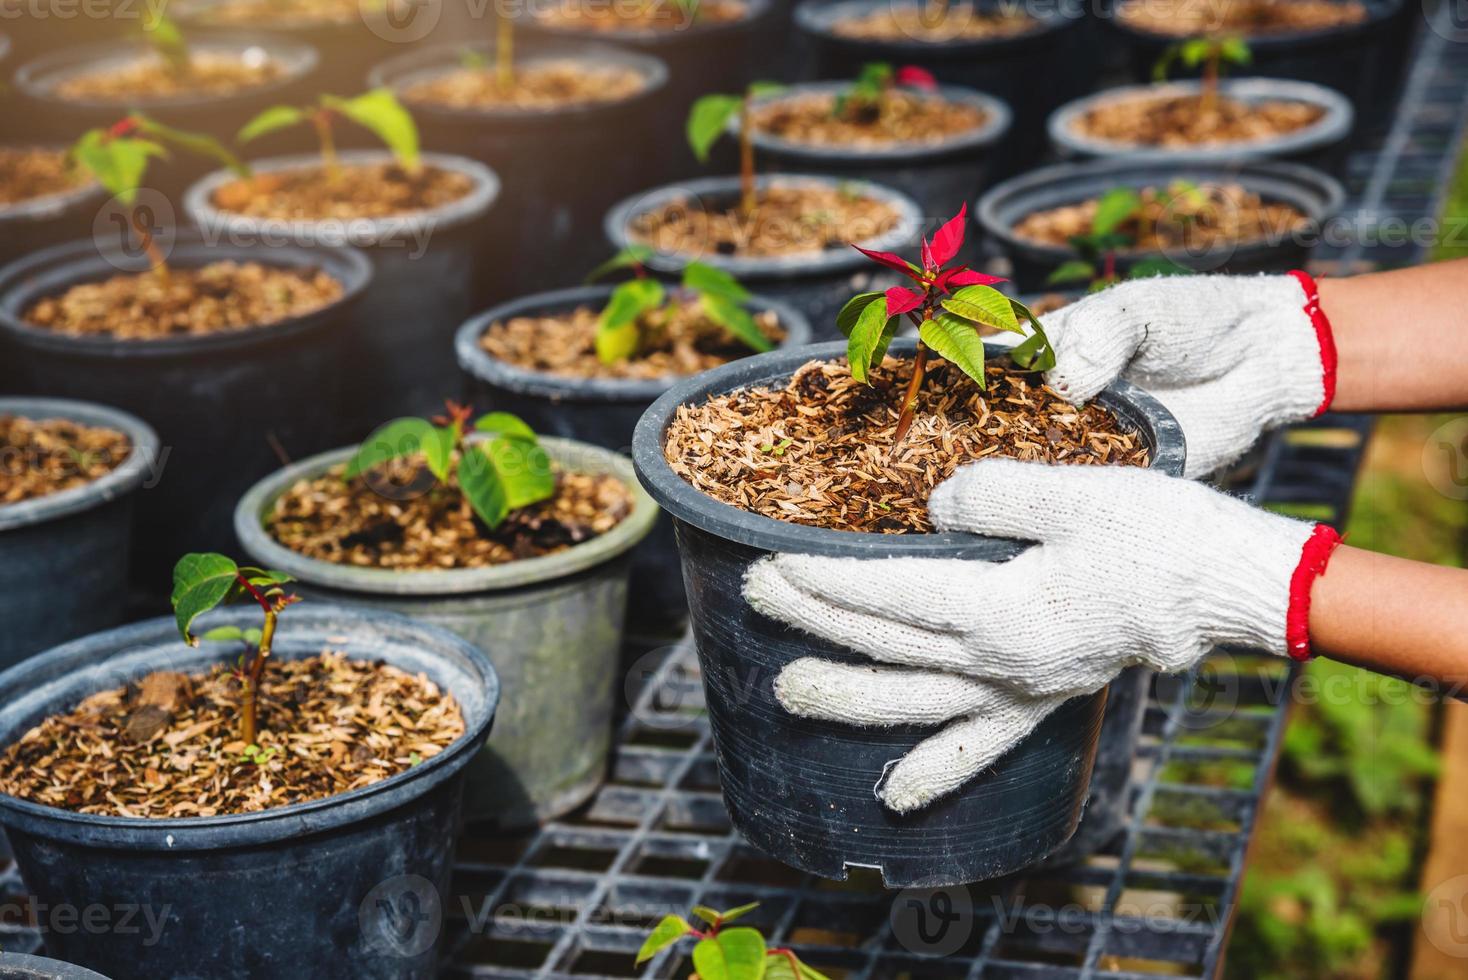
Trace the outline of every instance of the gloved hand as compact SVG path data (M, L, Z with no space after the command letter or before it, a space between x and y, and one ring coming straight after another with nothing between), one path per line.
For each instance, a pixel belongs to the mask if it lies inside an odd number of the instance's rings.
M899 813L916 809L961 786L1014 745L1066 698L1096 690L1129 665L1145 664L1162 671L1183 671L1218 644L1249 646L1278 655L1308 656L1308 592L1338 538L1333 531L1260 511L1211 488L1138 468L1048 465L1001 459L971 463L938 487L928 508L937 528L1041 542L1007 563L950 559L863 560L781 554L754 564L746 577L744 595L756 611L891 666L854 667L811 658L787 665L774 684L785 709L801 716L862 725L951 724L887 770L876 791L882 800Z
M1178 419L1187 441L1186 476L1202 477L1240 457L1266 429L1321 414L1333 399L1336 356L1328 320L1320 310L1315 282L1302 271L1279 276L1198 276L1150 278L1123 282L1045 316L1044 323L1056 354L1056 367L1045 376L1049 385L1073 404L1082 404L1120 376L1154 394Z

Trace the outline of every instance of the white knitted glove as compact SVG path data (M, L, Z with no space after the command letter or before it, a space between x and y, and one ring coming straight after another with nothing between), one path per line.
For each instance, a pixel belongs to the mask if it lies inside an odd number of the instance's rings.
M1279 655L1308 656L1308 589L1338 539L1333 531L1263 512L1206 486L1137 468L1051 465L988 459L962 468L933 493L928 509L938 528L1041 542L1008 563L946 559L862 560L781 554L754 564L745 578L745 597L756 611L892 666L854 667L809 658L790 664L774 682L779 701L793 714L861 725L953 724L889 768L876 792L891 808L905 813L951 791L990 765L1066 698L1095 691L1127 666L1141 663L1167 672L1185 670L1218 644L1248 646Z
M1266 429L1311 417L1326 410L1334 393L1335 351L1327 319L1320 309L1315 284L1304 272L1278 276L1199 276L1150 278L1120 283L1046 316L1043 321L1056 353L1056 367L1045 376L1050 386L1073 404L1082 404L1120 376L1154 394L1178 419L1187 441L1186 476L1205 476L1241 456Z

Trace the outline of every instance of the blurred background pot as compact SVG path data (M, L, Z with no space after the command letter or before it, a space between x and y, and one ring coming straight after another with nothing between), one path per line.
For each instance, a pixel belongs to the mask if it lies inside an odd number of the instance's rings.
M66 191L0 205L0 266L56 244L81 238L91 232L101 209L109 196L100 185L89 179L86 183ZM46 147L62 153L64 148ZM14 149L27 148L17 145Z

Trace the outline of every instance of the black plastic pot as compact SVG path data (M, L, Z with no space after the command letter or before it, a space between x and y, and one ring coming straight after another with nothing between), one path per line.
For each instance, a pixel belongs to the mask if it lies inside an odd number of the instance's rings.
M1017 222L1032 212L1084 202L1117 187L1163 187L1178 179L1202 185L1236 182L1267 200L1289 203L1309 218L1306 228L1259 241L1207 248L1190 248L1182 244L1165 252L1174 262L1200 272L1281 272L1300 267L1345 203L1343 186L1328 174L1304 165L1277 161L1211 162L1176 162L1122 158L1049 166L993 186L980 200L974 216L986 237L1011 260L1016 288L1031 291L1043 290L1048 273L1078 255L1072 247L1043 244L1019 237L1012 231ZM1158 254L1125 249L1115 255L1122 271L1141 260Z
M215 172L188 189L184 209L207 238L226 241L351 245L367 251L373 270L370 285L352 316L350 335L330 373L342 378L342 424L328 446L361 440L380 424L397 416L430 414L441 409L444 397L456 386L457 371L452 348L453 333L475 308L472 288L493 229L483 220L499 196L500 180L491 170L472 160L437 154L423 154L423 164L467 175L473 186L466 197L435 209L373 219L272 221L224 211L212 204L216 189L236 178L228 171ZM251 164L257 174L319 166L319 156L273 158ZM386 151L352 151L339 155L343 165L378 163L392 159Z
M834 320L842 305L855 293L892 284L897 280L852 248L843 245L804 255L769 258L722 256L705 243L689 241L685 251L654 253L647 266L662 275L674 277L693 259L728 271L753 293L789 304L809 320L816 341L840 336ZM614 250L632 244L629 231L636 216L677 201L711 209L731 206L739 199L738 177L715 177L672 184L625 199L613 207L605 217L604 230ZM916 203L898 192L877 184L840 181L832 177L790 175L758 177L759 190L775 185L819 184L828 187L845 186L848 190L888 202L899 214L899 222L890 232L858 243L867 248L892 251L908 248L916 242L926 217Z
M654 142L648 107L661 96L669 73L658 59L597 44L564 42L538 46L520 54L519 65L554 59L629 68L643 77L644 89L623 101L538 109L468 109L413 102L409 103L427 147L480 161L494 170L509 191L496 209L504 234L496 237L495 261L476 271L479 302L489 302L509 294L553 287L571 277L580 278L606 257L599 225L608 206L647 182L649 153L608 152L617 147L647 147ZM445 45L401 55L376 67L369 78L372 86L388 86L398 91L457 69L464 45ZM489 45L471 45L469 49L491 57Z
M724 798L734 825L747 840L789 866L826 877L844 879L850 867L878 867L888 887L933 886L992 878L1040 861L1057 850L1075 831L1087 793L1106 701L1105 690L1067 701L991 769L956 793L908 816L889 812L872 793L885 767L932 734L927 728L863 729L801 719L786 713L774 696L772 682L784 665L804 656L865 663L853 653L758 615L741 599L744 575L752 562L775 551L877 559L904 555L1003 561L1024 550L1019 542L958 534L901 535L859 534L786 523L737 509L703 495L673 473L663 456L663 436L677 407L739 388L783 383L803 362L844 356L844 343L759 355L686 380L662 396L643 417L634 436L634 463L648 491L675 519ZM1154 468L1173 475L1181 474L1185 447L1179 425L1152 397L1125 382L1116 382L1097 398L1146 441ZM916 343L899 338L893 351L910 355Z
M0 416L14 415L34 419L61 418L125 433L131 445L130 455L108 474L86 485L23 502L0 505L0 623L0 671L26 657L79 636L116 625L123 619L135 494L152 477L159 447L157 434L137 417L99 405L51 398L0 398ZM28 460L0 457L0 470L14 472L28 466Z
M102 205L108 196L100 184L88 183L72 190L0 206L0 267L27 255L53 245L83 237L92 231Z
M109 980L96 972L45 957L0 952L0 980Z
M524 297L482 313L465 323L455 339L459 365L469 377L469 394L473 405L513 412L526 420L536 432L580 440L621 453L630 453L634 428L645 409L680 379L607 379L575 378L530 371L495 358L480 346L479 340L491 324L518 316L563 314L583 305L603 306L614 288L608 285L567 289ZM642 636L676 632L688 615L682 577L670 520L661 518L648 538L634 552L628 616L630 630ZM755 311L773 311L786 333L781 348L797 348L810 342L810 326L804 316L786 304L755 296L748 305Z
M273 656L293 660L334 649L424 675L458 700L467 732L445 750L395 777L326 799L247 814L194 818L149 819L78 814L0 795L0 818L27 889L42 904L83 909L99 902L119 917L130 906L129 927L43 931L48 953L123 980L245 976L308 980L432 977L460 810L464 771L487 737L500 693L495 671L482 651L450 632L387 613L303 605L281 618ZM101 633L54 649L0 675L0 744L8 745L47 717L70 708L93 693L130 683L160 669L199 673L227 663L236 654L229 644L184 645L171 616ZM259 612L239 608L208 617L210 624L258 625Z
M331 446L338 417L334 409L344 330L356 301L371 280L371 264L352 249L249 246L179 240L168 259L175 268L190 268L221 260L254 261L273 266L322 268L343 284L343 297L316 312L261 328L150 341L123 341L101 336L67 336L27 324L22 315L37 301L74 285L148 268L146 257L86 240L52 248L0 270L0 343L4 350L7 380L23 392L93 399L135 413L156 429L161 440L160 480L139 499L140 534L133 553L138 586L167 592L172 565L184 552L233 549L232 510L236 498L254 481L279 466L281 451L294 458Z

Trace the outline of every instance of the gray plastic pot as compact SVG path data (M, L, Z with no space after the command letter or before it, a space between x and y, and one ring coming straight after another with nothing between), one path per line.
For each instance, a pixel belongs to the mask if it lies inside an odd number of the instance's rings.
M652 528L658 509L637 485L629 460L606 450L562 439L543 439L542 444L557 465L584 472L613 474L634 494L634 512L607 533L558 553L487 568L412 572L341 565L306 557L279 544L262 526L276 499L296 482L315 477L354 455L355 446L324 453L286 467L258 483L240 500L235 512L235 527L246 552L260 564L295 575L299 594L347 606L389 610L454 632L489 653L506 696L488 747L470 766L465 809L470 818L489 820L504 828L523 827L565 813L583 802L603 781L611 740L616 677L627 593L628 553Z
M130 414L95 404L51 398L0 398L0 416L14 415L32 419L63 418L124 433L132 446L128 456L113 471L86 485L21 502L0 505L0 645L0 671L30 655L122 621L127 592L135 494L153 474L159 448L158 436L148 425ZM3 456L0 465L8 471L25 466L25 461Z
M979 200L974 216L985 236L1012 262L1015 287L1029 291L1043 291L1048 274L1065 262L1078 257L1073 247L1043 244L1015 235L1013 226L1029 213L1091 200L1116 187L1146 188L1180 180L1201 184L1237 183L1268 200L1289 203L1309 219L1303 229L1266 240L1195 249L1180 246L1166 252L1168 259L1199 272L1281 272L1302 267L1327 223L1340 214L1346 195L1340 182L1324 172L1300 164L1262 160L1233 162L1177 161L1120 157L1045 167L996 185ZM1140 250L1121 250L1116 253L1118 267L1124 271L1139 260L1159 254Z
M1344 160L1344 152L1355 123L1355 111L1349 99L1335 91L1313 83L1272 78L1249 78L1223 81L1219 92L1225 97L1246 103L1277 101L1309 104L1324 110L1324 115L1309 127L1271 139L1182 147L1167 147L1103 140L1080 134L1075 127L1079 120L1093 110L1107 104L1146 98L1197 96L1202 87L1199 81L1180 81L1157 85L1134 85L1109 89L1069 103L1052 113L1046 126L1052 143L1059 154L1085 158L1125 156L1132 159L1229 163L1258 158L1290 160L1335 171Z
M334 649L424 675L458 700L467 732L444 751L387 780L324 799L251 813L210 817L150 819L77 814L0 794L0 819L29 894L51 907L130 906L140 911L132 928L50 930L43 937L49 953L121 980L253 976L284 980L433 978L442 902L447 896L465 772L487 735L501 693L494 669L480 649L444 630L384 612L317 605L296 607L281 618L273 656L293 660ZM69 642L0 675L0 745L8 745L47 717L69 709L93 693L136 681L157 670L197 673L227 664L237 651L229 644L184 645L170 616ZM259 611L240 608L210 614L205 625L258 625Z
M482 348L479 339L493 323L519 316L563 314L583 305L604 306L614 287L603 284L535 294L498 306L469 320L459 331L455 341L460 366L469 377L471 404L508 411L525 419L536 432L580 440L621 453L630 453L634 428L646 408L680 379L675 377L648 379L573 378L528 370L497 359ZM670 520L660 519L651 534L634 550L628 613L628 629L642 636L678 632L687 614L681 570ZM800 347L810 342L810 326L805 317L787 304L756 296L748 304L754 312L773 311L786 333L781 348Z
M89 182L70 190L28 199L0 206L0 267L39 250L90 234L102 204L108 196L99 183Z
M1076 829L1086 799L1106 700L1105 689L1068 701L978 779L920 811L902 816L886 810L872 792L887 766L932 734L928 728L863 729L797 718L783 711L771 687L782 667L804 656L867 664L863 657L756 614L742 599L743 578L750 564L769 553L804 553L858 558L933 557L1004 561L1024 550L1020 542L960 534L893 535L853 533L786 523L732 507L701 494L674 473L662 455L665 432L678 407L739 388L780 384L808 360L842 357L844 343L759 355L686 380L662 396L643 417L634 436L634 460L639 477L655 500L675 519L724 799L734 825L747 840L789 866L839 880L853 867L877 867L888 887L948 885L1000 876L1041 861L1061 847ZM1097 399L1143 438L1152 453L1152 467L1173 476L1182 473L1185 446L1179 425L1161 405L1140 389L1118 380ZM893 352L911 355L916 342L898 338Z
M728 271L752 292L789 304L809 319L815 340L832 339L840 335L835 325L836 314L854 293L891 285L897 280L854 249L845 245L803 255L764 258L719 255L703 243L690 242L687 251L654 253L646 265L657 273L670 277L678 275L691 259ZM713 177L672 184L627 198L613 207L605 217L604 230L614 250L633 244L629 233L634 217L678 201L697 202L708 208L731 206L739 196L739 177ZM857 243L868 249L892 251L915 245L926 217L915 201L892 189L868 182L846 183L832 177L805 175L757 177L758 190L780 185L846 186L850 191L888 202L900 216L892 231Z
M56 960L38 956L0 952L0 980L108 980L108 978L90 970Z
M500 193L500 180L487 166L465 158L431 153L422 155L424 165L465 174L473 184L466 197L434 209L371 219L273 221L220 210L212 201L217 189L238 178L227 169L215 172L189 188L184 199L185 210L207 238L227 242L350 245L366 250L373 267L372 281L353 318L343 355L333 371L343 379L343 424L335 441L359 441L385 420L404 415L425 415L440 409L456 375L452 349L452 334L474 308L473 286L491 230L483 220ZM320 166L318 155L272 158L250 164L257 174ZM388 151L352 151L339 155L344 166L391 162Z

